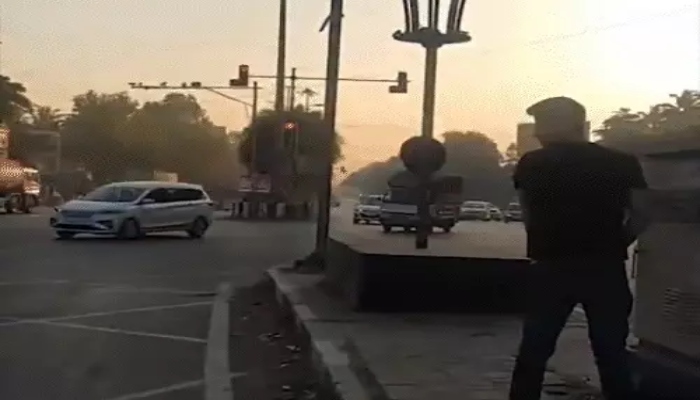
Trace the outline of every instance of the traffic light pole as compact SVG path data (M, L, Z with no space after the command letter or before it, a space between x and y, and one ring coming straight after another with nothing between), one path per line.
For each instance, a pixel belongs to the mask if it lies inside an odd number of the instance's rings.
M260 88L257 81L253 83L253 87L240 87L202 85L198 82L193 82L190 84L183 84L179 86L173 85L145 85L142 83L128 83L132 89L151 90L204 90L218 95L229 100L243 105L252 109L251 121L255 119L257 115L259 92ZM247 89L253 91L253 98L252 103L240 99L222 92L222 90L233 90Z

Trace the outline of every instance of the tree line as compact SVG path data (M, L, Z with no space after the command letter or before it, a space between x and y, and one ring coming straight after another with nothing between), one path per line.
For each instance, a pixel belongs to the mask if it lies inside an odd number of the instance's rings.
M5 76L0 76L0 121L10 128L10 157L23 161L28 160L32 152L46 151L45 145L31 140L30 129L41 129L59 132L61 164L65 169L77 168L90 171L96 184L123 179L134 171L150 171L159 170L177 173L181 180L198 182L215 186L235 186L239 169L237 135L213 124L195 97L178 93L168 93L160 100L140 104L125 92L113 93L101 93L90 91L74 96L71 112L63 114L51 107L35 105L29 98L23 85Z
M686 90L670 96L671 101L653 105L646 111L633 111L629 108L621 108L604 120L599 129L594 130L593 139L602 145L634 152L652 147L655 140L677 138L689 143L695 143L700 149L700 91ZM510 201L515 194L512 188L511 176L518 159L516 143L511 143L504 152L499 152L496 143L485 134L473 131L451 131L440 135L447 150L447 161L441 172L461 176L463 180L463 198L468 199L480 199L502 205ZM402 163L398 157L391 157L386 160L370 164L351 174L341 185L345 188L352 188L364 193L382 193L386 190L388 177L403 169Z

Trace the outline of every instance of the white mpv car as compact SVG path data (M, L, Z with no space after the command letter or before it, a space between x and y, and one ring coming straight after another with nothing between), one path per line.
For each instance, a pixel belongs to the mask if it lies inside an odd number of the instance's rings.
M96 189L81 198L69 201L56 209L56 213L50 220L50 225L55 231L59 239L71 239L77 234L107 235L125 239L137 239L148 233L159 232L184 231L192 238L202 238L213 222L213 203L202 186L193 184L143 181L144 182L123 182L107 184Z

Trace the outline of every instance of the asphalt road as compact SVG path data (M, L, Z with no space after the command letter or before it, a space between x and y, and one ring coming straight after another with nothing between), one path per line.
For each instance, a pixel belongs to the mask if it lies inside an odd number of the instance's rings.
M312 249L314 226L302 223L249 223L217 220L204 240L190 240L178 235L150 237L140 241L124 242L108 239L79 239L72 241L55 241L48 225L48 210L32 215L0 215L0 400L55 400L202 399L205 361L211 310L216 289L223 282L232 284L234 289L248 287L259 281L265 268L306 255ZM233 363L231 378L246 379L245 366Z
M244 317L265 309L262 305L272 303L270 294L243 295L262 278L263 271L271 266L302 257L313 248L315 226L310 223L217 221L204 240L190 240L181 235L155 236L132 242L90 238L56 242L48 225L48 209L32 215L0 215L0 399L7 400L96 400L164 399L173 400L203 400L204 374L210 342L210 321L217 288L226 282L233 286L231 329L249 333L231 332L230 377L235 398L245 398L248 389L262 400L267 400L266 383L298 380L293 373L272 377L272 369L255 365L257 352L239 353L241 348L251 348L268 329L277 329L273 320ZM523 235L522 225L493 222L461 222L451 235L457 243L463 236L460 232L487 232L506 235ZM352 202L344 201L341 207L333 210L331 229L380 230L378 226L352 225ZM288 357L290 341L261 359L277 367L277 357Z

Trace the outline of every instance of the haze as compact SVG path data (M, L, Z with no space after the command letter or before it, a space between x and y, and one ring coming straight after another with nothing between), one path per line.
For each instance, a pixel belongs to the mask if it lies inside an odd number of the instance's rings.
M463 27L473 35L472 43L447 47L440 51L436 132L452 129L483 131L504 147L515 139L515 125L526 120L523 109L542 97L566 94L586 104L594 127L617 108L643 109L685 89L698 89L700 78L700 9L696 1L672 0L661 2L646 0L506 0L492 1L469 0ZM237 64L250 64L252 74L274 74L276 58L277 0L240 1L224 0L2 0L2 72L27 85L32 100L69 111L73 95L92 89L105 92L127 91L127 81L150 83L194 81L223 85L236 74ZM401 141L419 131L422 91L423 51L418 46L395 42L390 33L404 27L400 0L346 0L341 73L343 77L394 78L399 70L407 71L411 80L408 95L389 95L385 85L350 83L341 85L338 129L346 140L346 167L350 170L395 154ZM328 12L328 0L290 0L288 68L297 67L300 75L324 76L327 36L317 31ZM195 93L216 123L238 131L248 122L242 106L199 91ZM264 87L262 107L273 97L274 80L260 81ZM131 92L140 101L161 98L165 92ZM301 82L301 86L322 92L322 84Z

